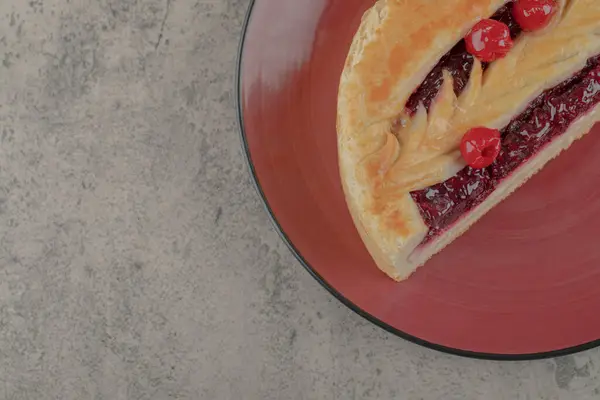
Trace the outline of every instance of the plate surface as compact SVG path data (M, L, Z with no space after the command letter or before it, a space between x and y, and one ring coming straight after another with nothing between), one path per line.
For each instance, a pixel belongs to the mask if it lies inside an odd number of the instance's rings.
M373 0L256 0L250 9L241 50L238 78L240 123L247 156L259 190L282 236L303 265L329 290L345 304L378 325L409 340L440 350L467 356L502 359L519 359L549 357L579 351L600 344L600 245L597 240L600 230L600 129L596 129L562 155L404 283L395 283L379 272L359 238L346 207L337 168L336 135L336 104L339 76L350 44L363 12L373 4Z

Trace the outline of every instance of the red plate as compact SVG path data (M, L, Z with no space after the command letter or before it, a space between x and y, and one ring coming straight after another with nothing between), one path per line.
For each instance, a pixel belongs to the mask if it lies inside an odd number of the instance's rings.
M600 135L597 128L550 164L544 170L404 283L395 283L378 270L363 245L347 211L338 174L335 130L337 87L344 60L363 13L374 0L255 0L250 10L241 52L239 74L239 104L242 135L249 162L260 192L282 236L303 265L330 291L345 304L378 325L409 340L440 350L467 356L503 359L539 358L575 352L600 344L600 246L595 238L600 232Z

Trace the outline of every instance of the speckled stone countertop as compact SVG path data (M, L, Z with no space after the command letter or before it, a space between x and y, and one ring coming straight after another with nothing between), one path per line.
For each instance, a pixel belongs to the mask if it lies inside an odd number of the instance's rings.
M242 22L250 0L1 0L0 11L0 399L108 399L248 399L252 400L287 399L600 399L600 350L554 360L502 363L464 359L427 350L390 335L341 306L294 260L274 231L254 189L241 152L234 111L234 64Z

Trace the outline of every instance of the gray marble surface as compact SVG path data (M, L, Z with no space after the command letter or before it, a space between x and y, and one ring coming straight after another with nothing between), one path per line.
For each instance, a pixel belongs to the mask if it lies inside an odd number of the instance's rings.
M462 359L418 347L379 330L339 304L302 269L279 240L255 192L244 163L236 129L234 105L234 63L241 24L250 0L1 0L0 13L0 399L252 399L600 399L600 350L558 359L532 362L502 363Z

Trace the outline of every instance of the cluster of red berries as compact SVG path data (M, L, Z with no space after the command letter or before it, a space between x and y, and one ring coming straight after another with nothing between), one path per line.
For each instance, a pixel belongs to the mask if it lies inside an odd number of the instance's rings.
M478 22L465 37L466 47L468 52L483 62L492 62L507 55L513 45L509 27L504 23L490 19L485 19ZM501 145L499 131L495 129L476 127L467 132L464 136L461 143L461 152L467 164L474 168L484 168L492 164L499 154ZM513 17L523 30L530 32L540 30L548 26L556 9L556 0L516 0L512 8Z

